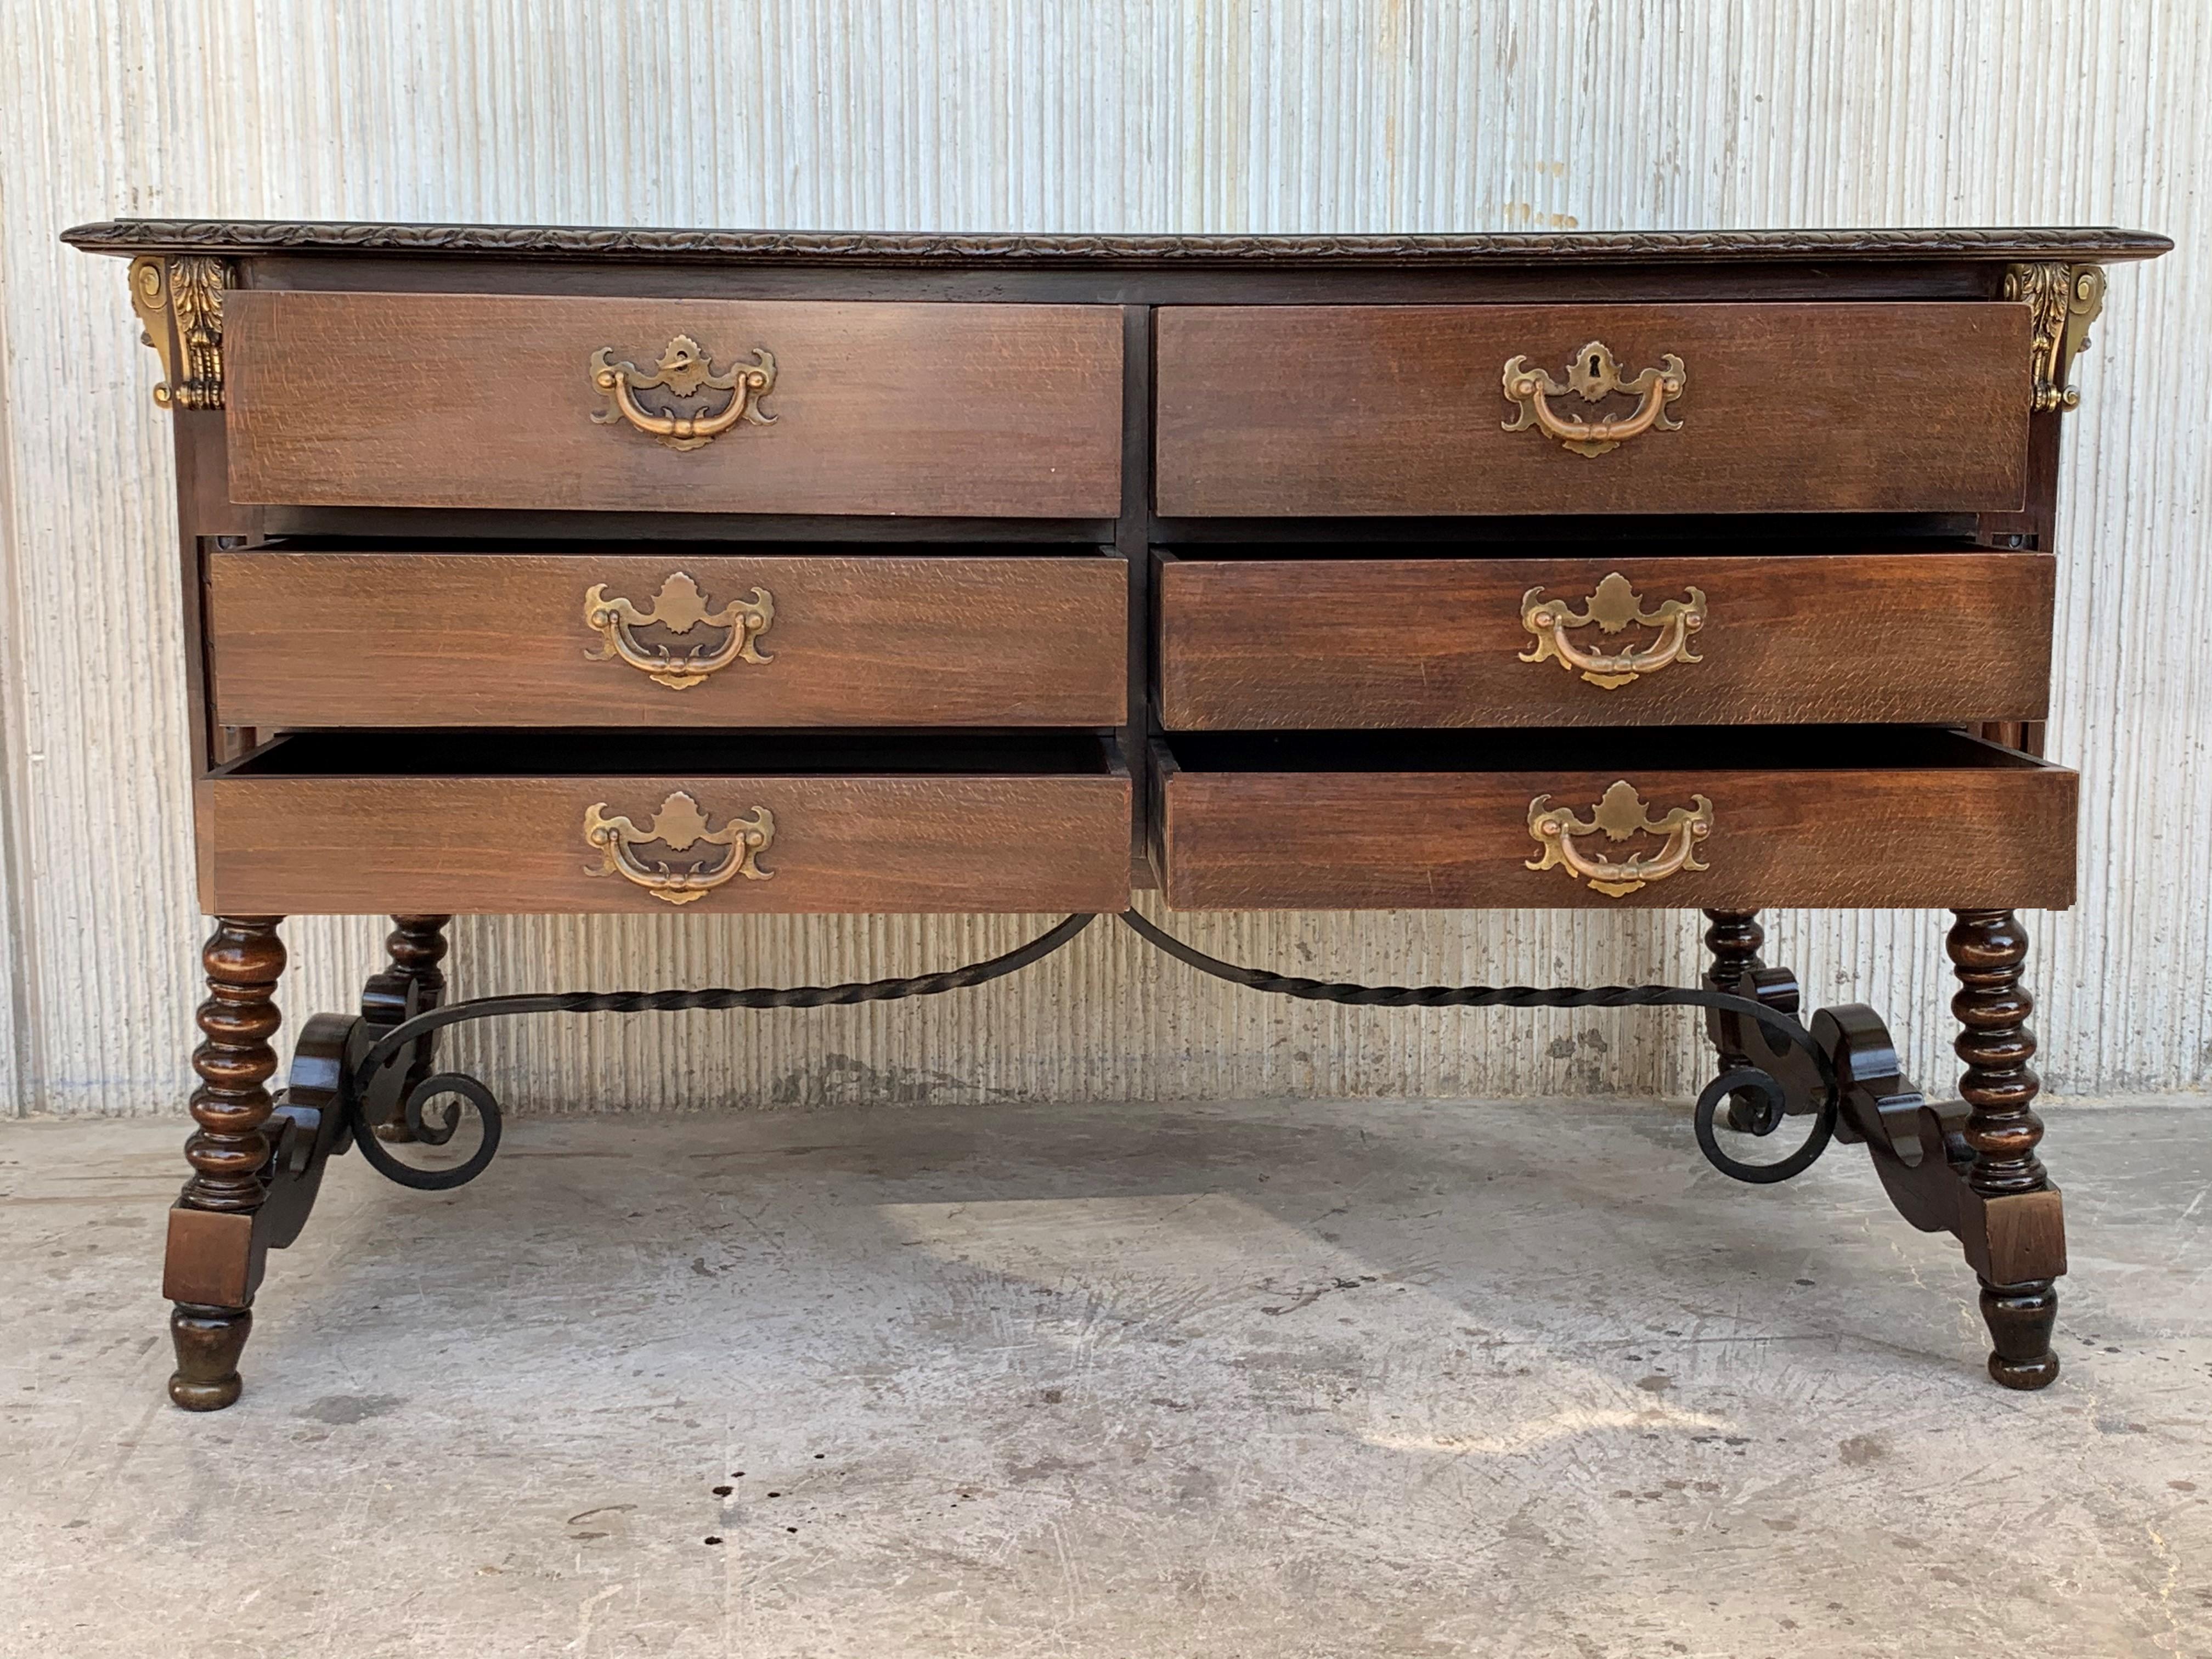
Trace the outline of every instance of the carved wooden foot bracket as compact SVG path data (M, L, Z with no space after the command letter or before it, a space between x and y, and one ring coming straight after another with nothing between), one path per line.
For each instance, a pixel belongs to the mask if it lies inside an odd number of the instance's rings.
M1862 1004L1819 1011L1811 1021L1811 1034L1829 1057L1841 1091L1836 1139L1864 1145L1891 1202L1914 1228L1956 1236L1981 1285L1980 1309L1992 1339L1990 1376L2009 1389L2038 1389L2056 1380L2060 1364L2050 1344L2057 1305L2054 1281L2067 1271L2061 1194L2034 1154L2043 1127L2031 1108L2040 1085L2028 1064L2035 1042L2025 1023L2033 1004L2021 983L2027 933L2011 911L1958 911L1946 943L1961 985L1952 1006L1962 1030L1954 1047L1966 1066L1958 1101L1931 1102L1908 1080L1885 1023ZM1756 963L1757 928L1753 924L1747 961L1730 963L1740 994L1794 1015L1801 998L1794 975ZM1721 1014L1713 1017L1711 1036L1723 1064L1765 1045L1763 1034ZM1781 1079L1792 1111L1805 1110L1818 1085L1791 1054L1761 1060ZM1716 930L1735 945L1744 933L1715 915ZM1724 913L1748 925L1750 913Z
M273 1097L265 1086L276 1065L270 1041L281 1025L273 995L287 961L276 917L222 916L201 954L210 993L197 1014L204 1038L192 1057L200 1082L190 1102L197 1127L185 1148L193 1173L170 1212L164 1291L175 1305L171 1325L178 1365L168 1387L173 1401L190 1410L215 1410L233 1404L240 1391L238 1362L252 1326L251 1304L264 1274L267 1252L295 1243L313 1208L327 1159L351 1145L357 1123L406 1136L405 1096L428 1076L428 1040L355 1091L350 1075L377 1033L440 1000L445 917L400 917L387 945L393 966L370 981L362 1018L319 1013L306 1024L296 1043L286 1086Z

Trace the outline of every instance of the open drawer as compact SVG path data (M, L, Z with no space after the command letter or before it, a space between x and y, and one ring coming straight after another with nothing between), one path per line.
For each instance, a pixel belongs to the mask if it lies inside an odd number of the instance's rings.
M1522 556L1485 556L1462 547L1294 557L1292 550L1200 549L1157 555L1159 713L1168 729L1605 726L1788 722L1961 724L2043 718L2047 709L2055 562L2047 553L1877 544L1832 552L1728 551L1658 537L1622 550L1536 546Z
M203 908L222 914L984 912L1115 911L1127 902L1130 779L1112 742L1088 733L782 734L667 732L308 732L280 738L198 782L195 796Z
M2064 908L2074 899L2077 778L2073 772L1957 732L1930 727L1751 727L1555 732L1182 733L1154 744L1153 844L1168 903L1176 909L1697 907Z
M1123 561L1094 552L896 547L842 551L780 545L486 547L426 544L400 548L306 545L210 552L206 565L211 694L221 724L264 728L361 726L1108 726L1126 718L1127 579Z

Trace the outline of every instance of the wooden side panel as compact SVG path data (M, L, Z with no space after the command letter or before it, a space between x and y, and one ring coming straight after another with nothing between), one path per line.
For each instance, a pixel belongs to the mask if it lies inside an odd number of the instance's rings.
M376 506L1108 518L1119 509L1121 313L1117 307L699 301L245 290L228 298L225 337L232 497L244 502ZM680 453L622 422L594 423L606 401L589 379L598 349L648 370L677 335L694 337L720 371L764 348L777 363L776 384L760 405L774 425L739 424L703 447ZM702 392L696 401L712 413L724 395Z
M2008 767L1817 771L1729 769L1636 772L1632 780L1656 814L1705 794L1714 805L1714 830L1698 855L1708 869L1681 872L1620 898L1595 891L1565 868L1528 869L1543 851L1527 827L1532 802L1540 794L1587 817L1618 773L1172 773L1165 780L1164 850L1168 902L1186 909L1304 909L1487 908L2065 907L2074 900L2076 776L2063 769ZM1656 837L1609 846L1599 837L1594 848L1614 861L1660 849Z
M2031 325L2023 303L1402 306L1164 308L1158 318L1157 505L1165 515L1206 515L2018 510L2025 500ZM1626 376L1679 355L1687 386L1668 410L1680 431L1650 430L1597 457L1572 453L1536 430L1503 431L1518 410L1502 392L1503 367L1517 356L1562 382L1582 347L1595 339L1613 349ZM1566 413L1595 419L1631 413L1634 400L1618 395L1594 406L1571 394L1554 402Z
M1127 573L1123 561L1103 557L846 556L827 554L758 556L289 553L253 550L210 555L210 633L217 720L234 726L332 726L1116 725L1125 718ZM597 586L650 615L663 583L679 570L693 578L711 609L768 592L774 617L755 646L766 662L732 661L694 684L674 689L619 659L592 659L606 642L585 620L587 592ZM700 625L685 635L645 629L647 644L714 651L729 630Z
M2044 554L1899 553L1881 555L1626 558L1173 561L1158 568L1160 714L1169 729L1584 726L1698 723L1948 722L2042 719L2047 708L2055 562ZM1663 602L1703 595L1705 623L1686 637L1690 655L1617 685L1604 686L1555 657L1522 661L1540 642L1522 623L1526 596L1565 600L1582 615L1601 580L1624 574L1651 616ZM1563 634L1578 652L1613 653L1666 643L1667 628L1632 626L1609 635L1595 623Z
M1127 775L895 777L304 778L220 777L198 782L205 910L234 914L663 913L674 908L619 875L596 874L601 860L581 835L586 812L597 803L645 825L672 791L690 793L715 826L765 806L774 814L774 842L757 860L766 879L734 879L682 908L685 914L1117 911L1127 903L1130 788Z

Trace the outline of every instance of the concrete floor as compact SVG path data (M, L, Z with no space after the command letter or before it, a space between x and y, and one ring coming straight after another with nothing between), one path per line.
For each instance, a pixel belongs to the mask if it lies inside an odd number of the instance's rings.
M1955 1245L1907 1231L1850 1148L1788 1188L1748 1190L1705 1171L1680 1110L1422 1103L903 1110L523 1121L475 1188L418 1196L341 1159L301 1245L272 1258L239 1407L195 1418L161 1401L168 1358L154 1258L178 1169L178 1125L141 1121L0 1125L0 1249L9 1287L0 1364L0 1652L53 1659L340 1656L1104 1656L1984 1655L2212 1653L2212 1352L2203 1303L2212 1116L2204 1105L2053 1110L2075 1243L2060 1328L2066 1375L2043 1395L2007 1395L1983 1380L1981 1331Z

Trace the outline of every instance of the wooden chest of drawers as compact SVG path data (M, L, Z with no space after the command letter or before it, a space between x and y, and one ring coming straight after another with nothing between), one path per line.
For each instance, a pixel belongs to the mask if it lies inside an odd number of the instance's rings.
M76 246L131 257L131 291L175 416L203 902L216 916L189 1182L171 1231L180 1404L227 1405L263 1252L295 1232L329 1152L438 1135L436 1121L352 1081L363 1047L439 1004L444 921L459 911L1122 911L1134 885L1176 908L1646 906L1705 910L1714 960L1703 994L1723 1069L1765 1066L1759 1017L1797 1018L1795 985L1759 959L1760 906L1931 906L1954 909L1965 1103L1929 1103L1893 1072L1867 1010L1814 1018L1834 1133L1862 1140L1908 1219L1957 1233L1982 1280L2001 1382L2043 1384L2063 1235L2040 1162L2016 908L2072 902L2075 777L2039 757L2051 667L2057 425L2109 263L2155 255L2161 238L2107 230L1267 239L968 238L139 222L80 228ZM287 1094L270 1097L278 917L311 912L392 914L392 953L349 1027L312 1027ZM1733 1127L1773 1128L1750 1082L1722 1090ZM427 1030L399 1053L410 1097L430 1069Z

